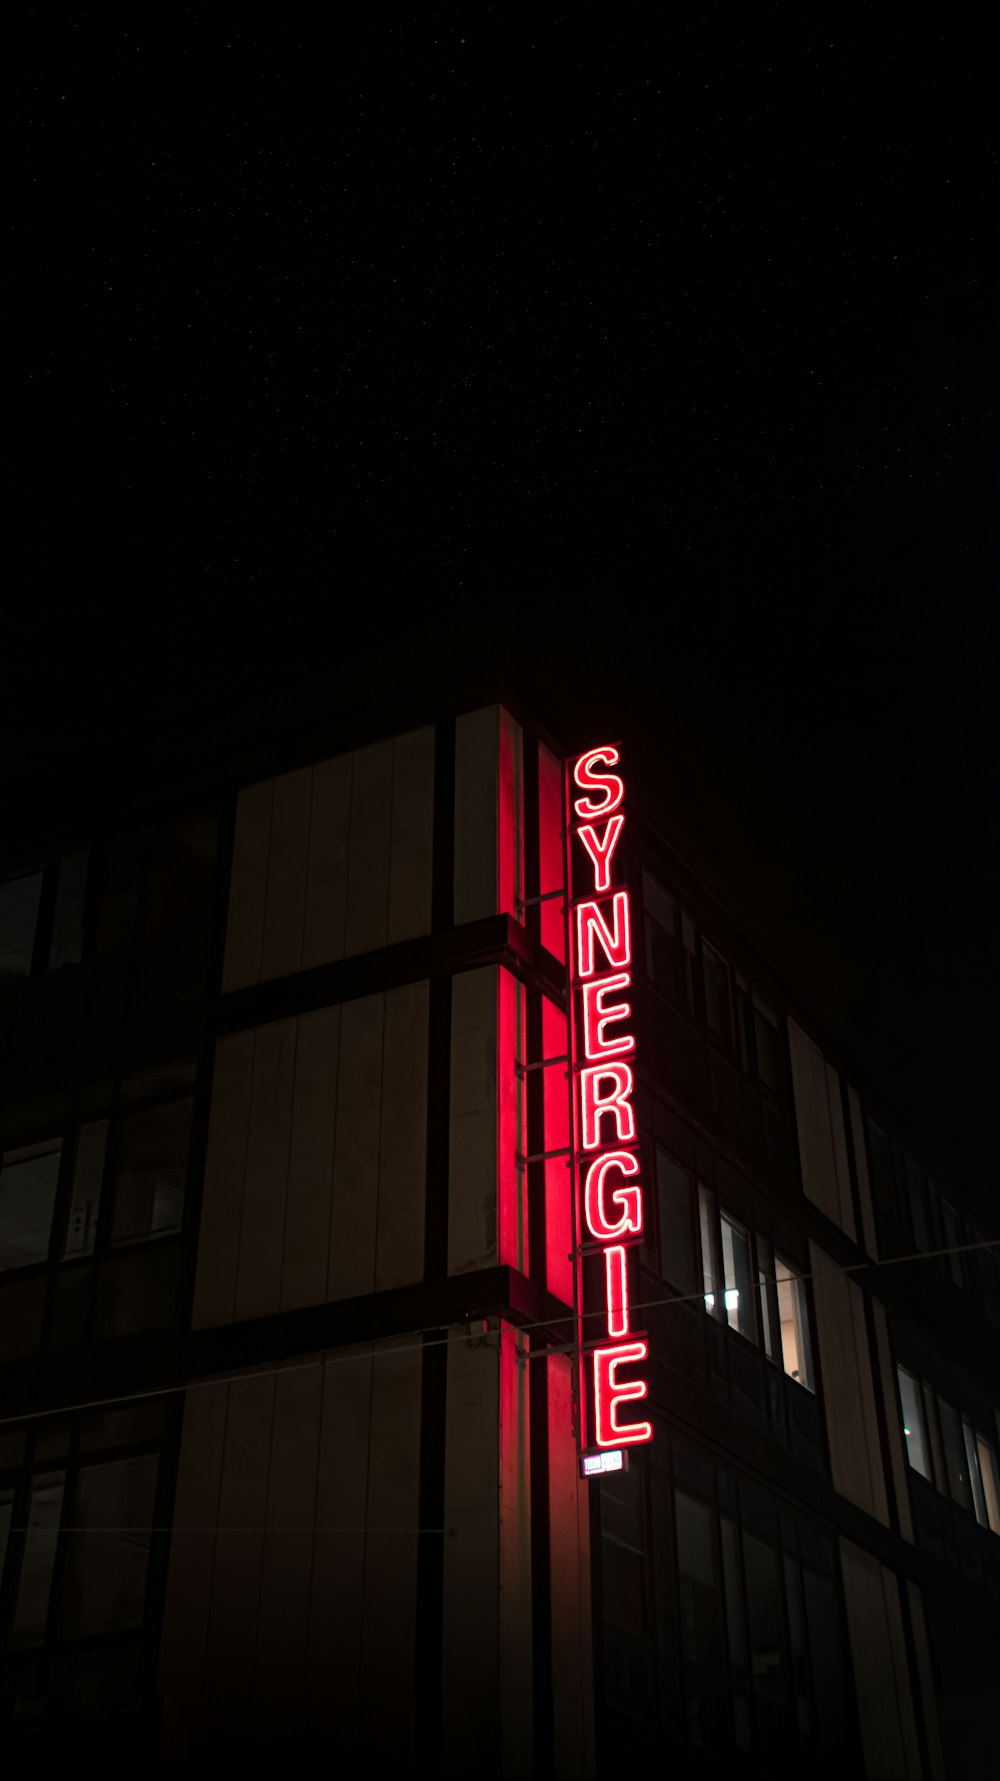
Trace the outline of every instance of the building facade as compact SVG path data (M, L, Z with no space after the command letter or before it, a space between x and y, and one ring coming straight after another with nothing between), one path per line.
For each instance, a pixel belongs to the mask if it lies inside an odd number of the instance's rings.
M455 703L259 772L170 793L115 828L9 859L0 886L0 1024L4 1061L0 1211L0 1716L19 1765L65 1756L83 1773L206 1775L224 1763L338 1763L342 1773L568 1777L617 1775L625 1762L680 1776L866 1775L870 1781L953 1781L990 1771L1000 1670L1000 1277L989 1216L891 1115L816 1017L653 823L627 778L613 885L627 888L631 912L632 1101L644 1216L626 1255L632 1326L643 1333L650 1442L623 1445L628 1467L582 1476L581 1453L594 1450L591 1353L600 1335L596 1253L581 1224L579 1140L567 1091L581 1065L566 892L566 760L600 737L553 734L545 714L510 696L505 703Z

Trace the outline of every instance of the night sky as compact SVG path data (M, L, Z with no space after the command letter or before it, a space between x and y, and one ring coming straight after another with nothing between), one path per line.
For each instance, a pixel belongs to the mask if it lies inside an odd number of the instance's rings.
M377 702L387 637L398 677L428 678L447 660L485 672L495 659L566 684L566 696L627 738L643 778L834 1020L850 1051L942 1153L991 1189L1000 1065L997 916L997 159L983 45L955 38L833 33L795 19L770 41L734 41L723 9L647 43L601 36L593 9L552 21L536 43L502 9L481 8L473 27L433 12L420 32L310 43L174 12L128 36L75 13L23 58L17 101L8 393L13 572L3 625L3 796L10 847L120 808L179 760L193 773L322 720L343 687Z

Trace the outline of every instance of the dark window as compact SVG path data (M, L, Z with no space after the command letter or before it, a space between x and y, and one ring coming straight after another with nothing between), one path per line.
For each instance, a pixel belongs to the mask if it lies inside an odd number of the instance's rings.
M963 1261L962 1255L954 1252L963 1242L962 1228L958 1215L953 1207L945 1200L940 1201L945 1248L952 1252L945 1257L947 1269L954 1284L961 1289L964 1288Z
M64 1257L90 1255L94 1249L101 1195L109 1123L106 1119L86 1123L79 1130L74 1168L72 1196L64 1244Z
M961 1422L955 1410L939 1396L938 1405L941 1432L949 1490L954 1501L969 1512L973 1511L973 1497L967 1456L965 1450Z
M80 964L83 954L85 897L89 862L87 854L81 853L60 860L57 871L57 884L53 916L50 966L55 967Z
M663 1151L657 1148L656 1160L661 1272L682 1294L697 1292L697 1242L695 1233L694 1182L692 1177Z
M782 1078L782 1051L781 1034L777 1018L769 1006L754 991L753 1000L757 1071L760 1081L773 1093L778 1093Z
M642 1631L646 1626L645 1535L641 1472L631 1470L603 1476L600 1483L601 1506L603 1609L605 1620L625 1630Z
M928 1185L925 1175L910 1157L905 1156L905 1172L911 1227L915 1246L923 1252L934 1247L931 1239L929 1218Z
M43 879L43 874L39 871L0 881L0 982L29 977L32 967Z
M61 1588L60 1634L65 1637L77 1637L137 1627L141 1622L153 1516L157 1460L150 1455L110 1463L85 1465L78 1470L70 1524L74 1531L67 1536L66 1565Z
M722 957L707 941L703 941L702 950L706 1020L709 1030L728 1045L732 1045L732 1022L730 992L729 967Z
M868 1153L870 1182L876 1206L882 1215L892 1223L896 1223L896 1213L893 1180L892 1153L889 1141L884 1132L869 1118L866 1122L868 1142Z
M643 874L643 895L645 926L647 974L657 989L674 1001L680 999L680 986L678 976L678 914L676 902L649 875Z
M834 1586L805 1566L803 1572L805 1607L820 1744L820 1771L824 1777L835 1777L837 1781L848 1772L850 1698L844 1663Z
M192 1107L191 1099L186 1098L126 1114L121 1123L112 1240L116 1245L176 1232L182 1225Z
M758 1267L757 1273L758 1291L758 1302L764 1351L769 1359L776 1360L778 1356L776 1301L772 1255L769 1242L758 1234L757 1243Z
M32 1482L28 1511L27 1526L14 1618L8 1642L11 1646L27 1646L41 1643L45 1635L65 1483L65 1471L38 1475Z
M43 1262L47 1258L61 1156L61 1141L56 1140L4 1152L0 1166L0 1271Z
M675 1493L682 1646L685 1658L694 1663L713 1666L723 1662L720 1590L713 1527L713 1513L709 1506L677 1489Z

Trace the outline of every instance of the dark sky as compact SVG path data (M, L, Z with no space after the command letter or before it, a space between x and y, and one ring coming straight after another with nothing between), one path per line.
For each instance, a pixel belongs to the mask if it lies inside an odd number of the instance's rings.
M1000 1048L997 921L996 182L983 44L889 28L879 41L792 22L772 42L735 40L723 10L647 43L592 34L588 8L531 42L496 8L467 29L434 12L421 33L310 43L165 13L131 37L69 12L66 29L23 59L15 165L25 202L13 217L15 319L8 329L14 573L3 626L4 745L0 781L12 837L87 805L109 806L158 761L217 756L242 736L272 734L365 682L371 649L402 631L419 674L438 656L558 666L619 728L678 819L804 971L865 1062L920 1114L945 1155L991 1175ZM621 621L620 647L566 653L568 613L585 625Z

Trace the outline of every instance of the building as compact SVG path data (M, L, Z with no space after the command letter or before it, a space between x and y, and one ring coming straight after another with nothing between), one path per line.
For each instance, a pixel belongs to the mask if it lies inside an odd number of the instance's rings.
M628 1764L676 1776L866 1775L870 1781L949 1781L990 1772L1000 1671L1000 1285L990 1215L929 1156L654 822L629 776L613 881L631 896L635 1109L645 1220L627 1261L633 1320L645 1333L650 1443L621 1447L629 1467L581 1477L580 1448L595 1447L575 1347L601 1309L565 1151L578 1031L567 1028L562 761L605 737L570 733L533 701L507 690L350 725L325 741L165 787L101 832L45 836L6 860L0 891L0 1030L4 1061L0 1191L0 1714L16 1772L62 1757L80 1773L187 1775L322 1760L336 1772L521 1777L619 1775Z

